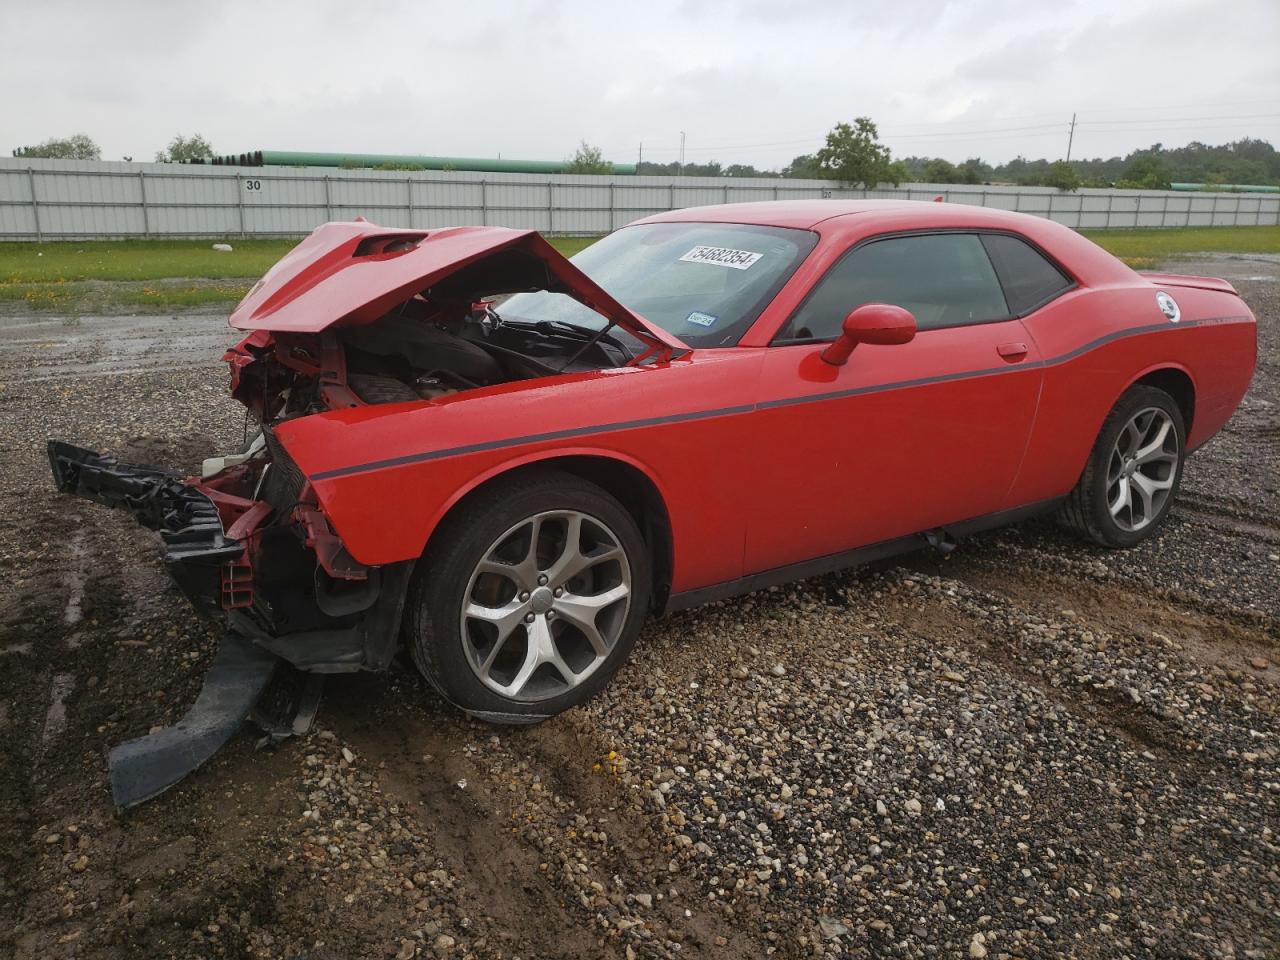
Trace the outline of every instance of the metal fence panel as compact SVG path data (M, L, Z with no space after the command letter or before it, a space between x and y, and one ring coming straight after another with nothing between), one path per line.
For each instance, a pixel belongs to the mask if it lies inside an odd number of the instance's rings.
M245 168L0 158L0 240L66 239L128 237L198 237L300 235L322 222L362 216L387 226L427 229L466 224L504 225L565 234L601 234L653 213L705 204L810 198L881 198L944 201L1025 212L1078 228L1168 227L1280 224L1280 195L1083 189L1069 194L1046 188L945 184L906 184L866 190L847 189L834 182L775 178L616 177L482 173L466 171L398 171L271 167Z

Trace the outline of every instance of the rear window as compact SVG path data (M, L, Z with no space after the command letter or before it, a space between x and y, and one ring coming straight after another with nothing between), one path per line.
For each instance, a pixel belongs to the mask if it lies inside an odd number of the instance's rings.
M1017 317L1030 312L1072 286L1072 281L1032 246L1019 238L1007 235L987 234L981 238L1003 287L1010 312Z

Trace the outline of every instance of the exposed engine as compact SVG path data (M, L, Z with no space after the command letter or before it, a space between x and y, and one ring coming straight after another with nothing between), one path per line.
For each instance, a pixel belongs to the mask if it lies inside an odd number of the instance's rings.
M562 373L622 365L632 358L615 334L593 332L546 323L534 324L502 320L489 304L471 304L459 309L442 309L417 296L371 324L331 328L314 334L256 332L226 353L233 372L232 393L264 423L344 407L434 399L457 392Z

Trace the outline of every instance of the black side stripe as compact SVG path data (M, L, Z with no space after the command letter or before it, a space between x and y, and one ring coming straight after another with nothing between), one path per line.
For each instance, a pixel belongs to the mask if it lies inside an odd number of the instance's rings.
M1054 358L1004 366L866 386L818 394L813 394L763 401L759 403L578 427L428 451L318 472L309 476L311 481L333 479L353 474L522 445L667 424L743 414L761 410L841 399L940 383L1054 367L1113 341L1153 332L1248 320L1244 315L1189 321L1178 324L1160 323L1113 332Z
M313 481L339 477L365 471L398 466L536 442L565 439L592 434L652 426L675 422L690 421L753 412L756 408L755 404L739 406L573 428L473 444L414 454L319 472L310 476Z

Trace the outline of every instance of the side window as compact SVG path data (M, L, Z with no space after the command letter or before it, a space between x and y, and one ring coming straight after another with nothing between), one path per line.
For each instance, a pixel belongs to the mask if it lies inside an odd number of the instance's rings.
M1033 247L1019 238L1007 235L988 234L981 237L1002 284L1011 314L1020 316L1035 309L1071 286L1073 282Z
M912 311L920 330L1008 319L1009 311L999 282L980 238L973 234L940 234L888 238L867 243L852 250L824 276L792 317L780 340L832 339L838 336L845 316L859 305L874 302L890 303Z

